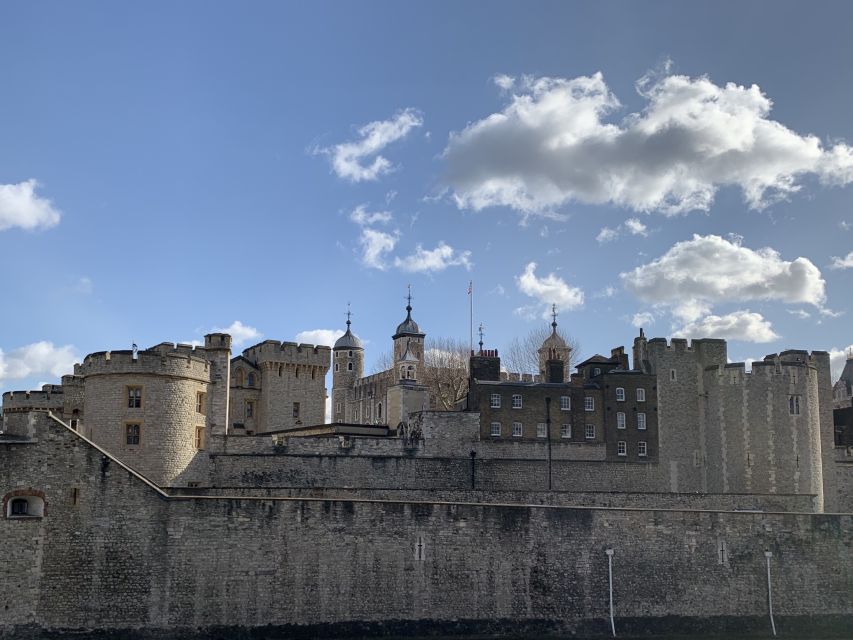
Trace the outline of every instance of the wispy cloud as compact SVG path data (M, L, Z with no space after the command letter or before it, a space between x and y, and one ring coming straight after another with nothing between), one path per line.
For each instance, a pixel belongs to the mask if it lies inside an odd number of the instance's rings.
M844 269L853 268L853 251L852 251L843 257L832 257L832 262L830 266L831 269Z
M399 232L390 233L369 228L363 228L360 235L359 242L361 249L361 260L364 265L368 267L383 270L387 269L386 255L394 250L399 238Z
M388 120L370 122L358 129L358 137L356 141L347 142L324 148L316 148L312 151L316 154L324 154L330 157L333 171L339 177L352 182L375 181L381 176L394 170L392 163L379 153L387 146L406 137L412 129L423 126L423 118L417 109L408 108L398 112Z
M419 243L413 254L402 258L397 257L394 262L395 266L407 272L432 272L441 271L452 266L463 266L466 270L470 270L472 266L470 259L471 251L458 251L442 241L433 250L425 250Z

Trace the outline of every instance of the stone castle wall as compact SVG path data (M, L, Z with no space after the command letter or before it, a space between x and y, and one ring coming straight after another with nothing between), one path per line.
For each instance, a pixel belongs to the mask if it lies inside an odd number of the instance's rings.
M784 634L800 615L815 623L834 615L839 625L851 624L853 568L846 559L851 543L851 516L581 508L421 502L225 497L167 497L72 432L41 414L36 444L0 445L0 493L22 488L45 491L46 513L44 518L0 519L0 531L7 553L0 568L4 588L0 594L0 629L11 634L24 629L99 629L120 638L135 627L165 637L176 630L202 633L216 626L250 627L358 623L374 625L399 621L403 629L465 620L486 629L502 619L518 627L536 624L568 633L582 629L608 634L608 549L613 549L613 595L617 632L653 632L676 619L705 629L726 620L739 627L749 623L768 633L765 551L771 553L775 623Z

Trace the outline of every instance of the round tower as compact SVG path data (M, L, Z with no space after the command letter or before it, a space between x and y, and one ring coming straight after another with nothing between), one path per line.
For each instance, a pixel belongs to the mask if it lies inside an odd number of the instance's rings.
M363 377L364 359L364 351L360 339L351 332L351 325L350 312L347 311L347 331L335 343L333 350L332 422L345 422L350 418L347 414L347 404L348 394L353 388L357 380Z

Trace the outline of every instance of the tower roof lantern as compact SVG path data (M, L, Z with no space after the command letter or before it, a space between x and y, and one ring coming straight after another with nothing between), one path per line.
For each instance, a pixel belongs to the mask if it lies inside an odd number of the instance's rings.
M413 319L411 315L412 308L411 303L411 288L409 285L409 293L407 297L407 305L406 307L407 315L404 321L397 326L393 339L404 336L411 336L424 337L425 334L422 333L418 325Z
M334 350L344 349L348 350L357 349L363 349L361 340L351 332L351 313L348 307L346 326L347 324L347 329L344 335L339 338L334 345Z

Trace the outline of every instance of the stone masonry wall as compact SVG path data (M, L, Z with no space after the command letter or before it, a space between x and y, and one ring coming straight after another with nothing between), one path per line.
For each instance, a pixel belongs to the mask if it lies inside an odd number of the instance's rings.
M674 617L711 623L720 615L760 622L768 628L765 551L771 552L775 621L783 633L793 616L843 616L852 621L851 516L609 509L371 501L208 497L167 498L70 431L42 415L38 444L0 446L0 494L23 487L44 491L48 510L44 518L0 519L0 531L7 553L1 566L0 629L11 633L27 624L43 629L114 630L203 630L217 625L247 627L348 622L419 621L545 621L565 631L590 622L604 632L608 614L608 549L613 549L613 594L617 631L630 623L648 633Z

